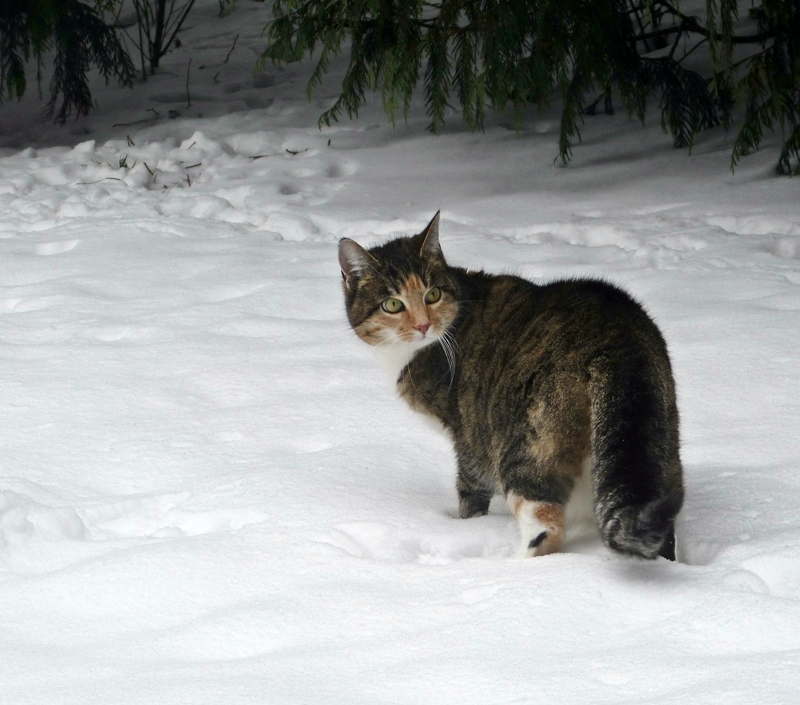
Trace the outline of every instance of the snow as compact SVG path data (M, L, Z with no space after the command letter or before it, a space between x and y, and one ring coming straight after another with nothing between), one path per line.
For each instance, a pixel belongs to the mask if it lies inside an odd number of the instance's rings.
M672 148L654 113L643 129L620 116L588 118L569 168L556 167L557 112L531 113L518 136L501 115L480 135L464 132L453 113L443 136L429 136L421 112L393 130L374 99L358 120L319 130L315 120L334 95L342 64L308 103L305 92L308 62L251 76L269 8L242 2L220 19L216 0L197 4L180 48L165 58L164 72L131 91L97 83L98 112L58 129L41 120L36 93L0 109L0 451L0 700L15 704L333 703L592 703L796 703L800 676L800 345L800 220L797 179L773 177L770 144L729 172L730 134L704 134L692 155ZM420 229L440 207L442 247L452 263L546 280L573 275L601 276L627 288L646 305L668 340L678 385L687 493L677 532L682 563L646 563L614 556L595 539L572 535L562 555L516 560L517 528L501 502L482 518L459 521L450 443L394 399L378 361L347 326L335 245L344 235L366 245ZM185 84L190 55L191 81L192 108L187 107Z

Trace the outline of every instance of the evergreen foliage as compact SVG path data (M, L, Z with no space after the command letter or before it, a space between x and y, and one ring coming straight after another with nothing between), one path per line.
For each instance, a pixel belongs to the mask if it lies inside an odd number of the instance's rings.
M704 18L682 13L679 5L666 0L349 0L275 0L273 21L268 28L270 44L260 61L289 62L315 53L316 66L308 85L309 94L322 80L332 56L349 49L350 59L338 101L320 117L320 124L329 124L345 113L356 117L368 91L380 90L384 107L393 123L400 112L406 117L420 77L432 132L442 129L447 107L455 96L467 127L481 130L486 107L499 112L511 106L517 126L525 108L548 105L555 90L562 96L559 157L566 164L584 114L594 113L601 100L611 112L614 98L621 102L629 116L644 120L649 97L658 97L664 130L672 135L676 147L691 147L699 131L722 124L728 126L738 105L744 114L734 143L731 166L759 146L765 129L783 129L784 143L777 166L779 173L798 173L800 156L800 0L755 0L747 16L740 18L738 0L706 0Z
M131 85L135 74L132 63L114 31L106 25L95 8L76 0L0 0L0 101L9 98L21 98L27 89L26 66L32 58L38 63L37 79L41 90L43 55L54 48L54 69L50 84L50 96L46 109L48 114L62 125L73 111L79 116L86 115L93 106L87 78L90 67L95 66L107 81L113 76L126 85Z

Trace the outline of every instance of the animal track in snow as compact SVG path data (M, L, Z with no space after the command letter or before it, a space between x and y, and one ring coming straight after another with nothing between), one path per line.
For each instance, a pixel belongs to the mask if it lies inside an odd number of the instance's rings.
M764 244L763 248L768 252L774 256L783 259L800 259L800 240L796 237L776 237L771 241Z
M318 538L319 542L333 546L352 556L363 559L395 563L448 564L455 561L473 558L511 558L516 556L519 539L516 521L508 513L491 514L481 517L476 517L466 521L457 518L429 529L396 526L385 522L354 522L337 525L335 530ZM595 527L577 524L569 529L564 552L591 555L604 555L607 551Z
M205 510L194 508L189 500L189 493L177 493L148 498L123 499L79 511L87 526L93 539L148 537L192 536L238 529L249 524L260 522L265 518L261 513L251 509L219 509Z
M41 243L34 246L34 251L36 255L47 256L61 254L69 251L75 248L80 242L79 238L70 240L57 241L45 243Z
M148 497L137 496L117 499L89 507L53 506L11 490L0 490L0 547L9 542L29 539L50 540L90 540L99 541L128 538L192 536L239 529L247 525L263 521L265 516L253 508L235 508L203 509L186 492Z
M742 567L758 578L768 588L769 594L779 597L798 599L800 595L800 555L771 555L767 554L747 559L742 562Z
M31 311L36 311L48 308L53 305L62 301L61 297L53 296L48 297L16 298L9 298L0 300L0 314L13 313L11 312L19 313Z
M452 522L452 530L440 529L423 530L414 528L402 528L381 522L355 522L338 525L336 530L319 538L320 542L334 546L356 558L397 563L445 564L468 558L510 557L516 544L515 528L507 517L482 517L468 522Z
M468 605L472 605L492 599L496 595L503 590L504 585L486 585L479 587L470 589L463 591L459 597L459 602Z

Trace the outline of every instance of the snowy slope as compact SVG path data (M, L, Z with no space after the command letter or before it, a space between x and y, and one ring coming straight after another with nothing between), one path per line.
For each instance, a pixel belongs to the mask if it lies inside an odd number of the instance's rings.
M800 217L797 179L773 178L768 149L747 158L734 176L728 169L730 142L723 132L705 135L692 156L673 150L654 119L644 128L605 116L588 120L569 168L555 168L557 114L531 115L518 136L500 116L480 135L464 133L454 116L444 136L430 137L422 113L394 131L377 108L320 132L315 119L336 92L335 77L307 102L304 63L251 76L268 7L242 2L222 19L216 0L197 5L181 49L168 56L162 73L132 91L97 85L98 112L58 130L40 121L36 96L0 108L0 451L0 702L12 704L339 703L779 704L800 702L800 351ZM441 207L444 254L455 264L546 279L576 275L602 276L625 287L643 301L669 340L678 387L688 497L678 526L682 564L622 560L595 541L573 536L563 554L528 560L513 559L516 526L500 502L487 517L457 521L453 455L447 443L395 400L372 353L348 328L341 299L335 242L345 235L367 244L419 229ZM188 108L184 85L190 56L192 106Z

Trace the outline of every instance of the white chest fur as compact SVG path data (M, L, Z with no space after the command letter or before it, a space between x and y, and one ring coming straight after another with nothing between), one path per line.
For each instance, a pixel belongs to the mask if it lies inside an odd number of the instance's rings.
M381 365L387 373L390 387L393 392L399 393L397 382L402 371L415 355L417 351L426 346L426 344L402 343L397 342L393 345L379 346L374 347L373 350ZM430 428L452 440L452 434L442 423L438 418L419 408L414 408L418 413L418 418L423 419Z
M389 381L392 389L395 390L397 382L404 367L410 362L414 355L421 346L400 342L372 347L377 358L389 377Z

